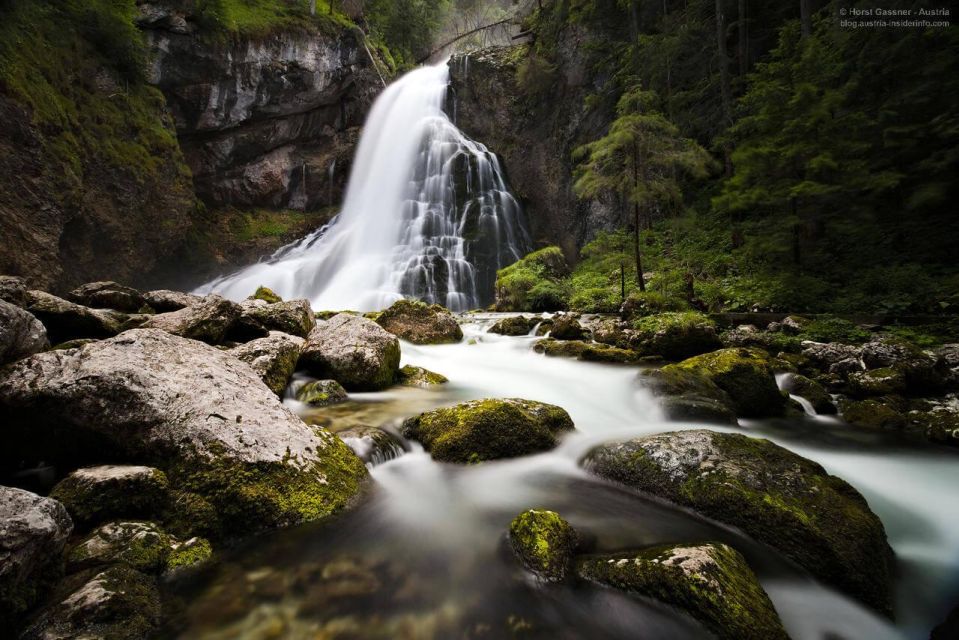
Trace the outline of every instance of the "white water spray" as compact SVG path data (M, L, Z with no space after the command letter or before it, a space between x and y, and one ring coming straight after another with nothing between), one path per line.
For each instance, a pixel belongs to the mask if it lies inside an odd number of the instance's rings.
M363 130L341 213L329 224L260 263L200 287L198 293L214 292L240 300L264 284L285 298L309 298L316 309L378 310L405 296L442 304L456 311L484 306L491 302L496 270L517 260L529 249L529 239L521 209L508 189L498 160L485 146L466 137L444 113L450 71L445 63L412 71L388 87L376 101Z

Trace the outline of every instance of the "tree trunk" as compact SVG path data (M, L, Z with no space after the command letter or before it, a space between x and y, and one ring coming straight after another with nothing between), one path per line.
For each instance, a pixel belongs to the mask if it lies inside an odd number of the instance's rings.
M749 66L748 31L748 15L747 0L739 0L738 5L738 30L739 74L742 78L746 75Z
M642 265L640 236L641 232L640 219L640 208L638 203L634 203L634 244L637 279L640 291L645 292L646 290Z
M800 0L801 33L802 37L805 38L811 35L812 31L812 19L811 0Z
M310 0L309 9L310 7L310 15L315 15L316 11L316 0Z
M725 17L723 13L722 0L715 0L715 10L717 45L717 54L720 73L720 84L724 124L725 128L732 124L732 112L728 63L728 58L726 46L726 32ZM731 150L727 142L723 147L725 172L727 177L732 176Z

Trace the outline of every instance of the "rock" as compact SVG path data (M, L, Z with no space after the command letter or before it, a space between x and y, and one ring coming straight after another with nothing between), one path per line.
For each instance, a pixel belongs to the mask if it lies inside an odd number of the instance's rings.
M557 445L557 436L574 430L574 424L564 409L553 405L520 399L486 399L471 401L421 414L405 421L402 428L404 437L418 439L437 461L472 463L495 459L516 457L551 449Z
M514 552L524 566L539 577L550 582L560 582L565 580L570 572L571 561L578 539L576 532L569 523L553 511L530 509L513 518L509 528L509 541Z
M296 391L295 396L298 401L317 407L322 406L326 406L346 401L349 397L346 391L336 380L316 380L305 384Z
M50 350L63 350L76 349L88 344L98 342L98 339L86 338L81 339L77 339L65 341L52 346Z
M159 516L166 507L169 485L166 475L158 469L145 466L105 465L78 469L59 482L49 495L64 504L73 519L79 526L83 527L119 517L149 519Z
M401 440L383 429L367 426L357 426L336 433L353 451L358 457L371 467L396 458L406 452Z
M174 539L171 545L171 551L167 558L164 576L177 575L195 568L208 562L214 553L212 547L206 539L197 536L181 542Z
M417 366L407 365L400 368L398 376L397 383L404 386L424 387L428 388L448 383L449 379L442 375Z
M624 349L628 349L631 343L635 341L635 333L629 327L627 323L613 319L604 319L593 326L592 331L593 338L596 342Z
M536 342L533 347L534 351L553 357L574 357L586 361L614 363L636 363L646 360L643 356L637 352L597 343L589 343L577 340L555 340L551 338L546 338Z
M845 400L840 402L841 417L847 422L856 426L879 429L903 430L907 424L907 420L901 409L902 403L901 399L893 397L886 397L859 401Z
M836 342L830 343L823 343L808 341L803 341L801 345L802 349L802 355L822 370L827 370L833 365L843 361L852 360L859 361L861 348Z
M249 365L260 377L269 389L281 397L294 373L305 342L302 338L274 331L266 337L253 340L229 350L230 354Z
M861 361L857 358L846 358L830 365L828 369L829 373L845 378L855 373L862 371L863 367Z
M551 357L574 357L579 358L588 346L586 342L576 340L562 341L551 338L545 338L535 342L533 346L533 350L538 353L542 353Z
M0 299L0 365L34 354L49 348L46 330L42 323L31 314L20 307Z
M135 313L145 306L146 301L142 294L135 289L110 281L104 281L85 284L71 291L67 298L78 304L94 308L106 308L128 313Z
M905 376L900 370L888 367L864 371L854 371L848 374L847 390L850 395L857 397L879 396L904 393L907 387Z
M248 299L239 303L240 315L230 334L242 338L263 336L272 331L276 331L300 337L305 339L316 325L315 317L308 300L301 299L284 302L268 303L261 299Z
M251 300L260 300L270 304L278 303L282 303L282 298L269 288L261 285L257 289L249 298Z
M640 372L637 378L640 384L660 400L664 415L669 420L682 421L687 420L726 424L738 424L732 399L710 379L696 372L680 368L674 365L668 365L660 369L648 369Z
M310 334L300 359L300 364L318 377L335 379L347 389L353 391L379 390L390 386L395 380L401 356L399 342L395 336L368 319L344 313L340 313L329 320L318 324Z
M550 332L550 337L559 340L581 340L589 336L589 332L583 328L577 319L573 314L563 314L555 317Z
M99 338L110 337L120 332L124 316L106 311L90 309L44 292L30 290L27 294L27 308L46 328L50 341L54 344L77 338Z
M955 373L959 372L959 344L942 344L936 351L937 357L950 369ZM2 279L0 279L0 287L2 287ZM2 289L0 289L0 297L2 297Z
M785 399L779 390L764 352L753 349L723 349L684 360L672 367L696 373L705 377L727 393L732 400L737 414L746 417L757 417L781 415L785 405Z
M315 520L342 509L353 501L367 476L365 467L340 440L322 427L308 426L283 406L247 364L216 348L154 329L139 329L74 350L42 353L7 367L0 379L0 409L6 413L5 449L0 455L1 461L46 460L75 468L90 460L109 458L156 466L165 472L174 487L212 505L220 532L236 536L246 531Z
M718 349L722 346L716 332L715 324L704 315L696 312L667 312L641 318L633 323L636 332L634 348L645 355L658 355L670 360L679 360Z
M15 276L6 276L0 275L0 300L5 301L16 306L25 307L27 303L27 293L28 289L23 279Z
M583 465L598 475L691 508L717 520L737 526L756 539L774 547L826 583L831 584L884 613L891 613L890 563L892 556L881 521L869 508L864 498L843 480L827 474L821 466L768 441L735 434L690 430L653 435L598 447L588 454Z
M809 320L800 316L787 316L780 324L780 331L790 335L799 335L803 330L805 326L809 324Z
M511 336L520 336L527 335L538 321L534 318L528 318L524 316L510 316L505 318L500 319L489 328L489 333Z
M802 346L799 339L781 332L765 331L759 331L752 325L747 325L751 330L747 330L742 326L725 332L719 337L724 347L753 347L763 349L771 353L788 352L798 352Z
M948 373L948 367L945 362L935 355L925 352L909 342L890 336L881 336L863 345L861 349L861 357L868 370L894 370L902 377L902 383L910 393L921 395L941 390L945 385Z
M809 402L817 414L835 414L837 410L828 392L818 383L800 374L789 374L784 377L782 389L789 393L803 398Z
M959 411L955 407L937 406L927 411L911 411L907 417L912 428L911 430L920 432L931 442L952 446L959 446Z
M719 543L706 543L697 546L683 545L661 546L630 552L580 557L576 563L576 573L582 579L610 586L657 600L682 609L701 622L721 640L789 640L772 603L742 556L729 546Z
M17 618L35 604L62 574L61 552L74 527L66 510L58 501L15 488L0 487L0 628L8 631L13 628Z
M146 304L157 312L162 313L177 311L197 304L203 301L203 297L193 294L186 293L168 290L153 290L143 294Z
M150 522L130 521L119 521L104 524L97 528L70 550L67 556L67 568L71 572L117 564L124 564L144 573L159 574L166 570L167 561L172 551L174 540L156 525Z
M177 311L157 314L141 326L145 328L160 329L174 335L214 344L221 342L240 316L240 306L218 295L210 294L196 304Z
M159 626L161 611L160 598L154 579L125 565L117 565L98 573L54 604L43 611L35 622L29 626L21 636L21 640L82 639L102 638L106 640L138 640L152 636Z
M438 344L459 342L463 337L462 330L451 313L440 305L429 305L415 300L403 299L396 302L377 316L376 322L387 331L414 344Z

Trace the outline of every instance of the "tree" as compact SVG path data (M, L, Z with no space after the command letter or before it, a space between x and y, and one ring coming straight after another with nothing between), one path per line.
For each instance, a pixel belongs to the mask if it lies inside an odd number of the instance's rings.
M644 219L649 220L654 210L676 208L683 202L678 175L682 172L697 177L705 176L711 160L706 151L693 141L682 137L677 127L652 107L658 100L654 92L642 90L637 84L619 99L616 110L617 118L612 122L607 135L574 151L574 158L580 161L576 171L575 192L579 198L593 198L605 193L619 194L625 204L632 205L634 254L639 289L645 291L640 243L640 233Z

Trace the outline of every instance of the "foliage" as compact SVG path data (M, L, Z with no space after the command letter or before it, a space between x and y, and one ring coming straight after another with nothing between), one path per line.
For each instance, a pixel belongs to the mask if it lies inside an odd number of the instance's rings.
M365 6L365 16L369 25L371 38L380 41L389 49L398 68L410 68L430 53L434 37L443 22L444 17L450 6L449 0L368 0Z
M500 270L497 275L496 286L496 306L500 310L535 311L554 311L565 307L566 292L560 280L568 274L568 267L561 250L557 247L547 247L531 253L515 263ZM539 306L548 302L550 306ZM554 307L553 303L563 305Z
M350 26L354 25L342 12L337 0L316 0L316 8L314 14L310 13L310 0L191 0L198 22L208 35L213 35L219 32L257 36L265 35L281 29L294 29L309 30Z

